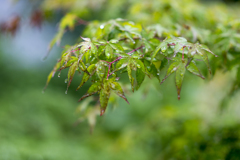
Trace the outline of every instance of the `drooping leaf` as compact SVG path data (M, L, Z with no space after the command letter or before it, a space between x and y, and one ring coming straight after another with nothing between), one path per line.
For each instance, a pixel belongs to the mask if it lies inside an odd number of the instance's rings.
M78 101L84 100L83 99L88 97L98 92L101 88L100 87L101 83L99 82L95 82L97 83L93 83L88 90L86 94L81 97Z
M105 78L106 72L106 67L103 63L99 63L97 66L97 70L96 71L98 76L100 80L103 80L104 76Z
M62 31L63 30L67 27L71 30L73 30L75 23L75 19L77 18L75 14L69 13L65 15L61 20L59 27Z
M124 58L123 58L119 60L116 65L115 70L116 71L118 71L126 67L128 63L128 59Z
M68 28L71 30L75 29L74 28L76 16L75 14L71 14L69 13L65 15L61 20L59 25L59 29L57 34L55 35L53 39L50 43L48 47L48 52L44 57L43 59L45 59L48 55L50 51L56 42L58 46L59 44L60 46L60 43L64 33L65 33L67 27Z
M163 52L164 51L166 50L168 46L167 47L168 43L164 41L160 43L156 48L151 57L151 61L152 63L153 59L157 54L160 50L160 48Z
M202 78L202 79L206 79L205 78L201 73L197 66L196 65L194 61L191 61L187 67L186 67L188 71L195 75L196 75Z
M98 49L97 48L93 43L90 43L90 45L91 49L90 49L93 54L97 56Z
M107 83L108 82L105 82L103 87L100 91L100 99L99 97L100 103L100 116L101 116L105 113L106 107L107 107L110 95L110 88Z
M107 59L111 59L111 58L113 55L113 50L111 46L110 45L106 45L105 52L105 56L106 54Z
M134 78L132 76L132 68L130 62L127 66L127 69L129 80L131 84L132 92L134 92Z
M126 96L125 96L121 86L118 82L111 82L110 84L110 88L120 97L122 98L129 104L128 100L127 100Z
M136 79L137 83L136 88L138 90L145 78L146 73L144 63L143 65L142 61L137 59L138 60L135 60L137 68L136 73Z
M96 65L95 64L91 64L93 65L90 65L87 69L88 72L84 72L81 83L79 85L76 90L79 90L82 86L82 85L88 81L91 76L92 76L96 69Z
M183 48L183 47L184 46L179 43L177 43L174 47L174 53L173 57L175 57L178 52Z
M211 51L206 45L200 44L199 47L204 50L212 54L216 57L219 57Z
M145 78L145 73L141 70L143 69L137 68L136 75L136 79L137 83L136 90L138 90Z
M117 51L121 53L125 52L124 51L123 47L119 44L117 43L109 43L110 46Z
M87 73L84 73L82 79L81 83L79 85L76 90L79 90L82 86L82 85L88 81L90 77L91 76Z
M179 68L180 63L178 60L177 62L173 62L169 67L167 71L167 73L163 80L162 80L160 84L162 84L166 79L167 78L174 72Z
M159 81L160 83L159 73L156 67L152 62L152 65L149 61L145 60L144 61L144 65L147 70L152 76L156 77Z
M58 62L54 67L54 69L49 73L46 84L43 90L45 90L48 85L50 81L54 76L57 70L60 68L61 62Z
M68 74L68 79L67 92L68 90L68 89L71 83L76 70L77 70L78 66L78 61L75 61L71 66L69 69Z
M180 100L180 94L183 80L185 72L185 63L180 62L178 69L176 71L175 81L177 89L178 96L178 100Z
M197 53L200 55L207 66L209 72L211 75L211 70L209 60L207 55L206 52L200 49L197 49Z

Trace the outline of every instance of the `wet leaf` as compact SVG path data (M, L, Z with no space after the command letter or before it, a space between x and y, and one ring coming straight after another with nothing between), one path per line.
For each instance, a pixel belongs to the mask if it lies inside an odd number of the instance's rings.
M76 70L77 70L78 66L78 61L75 61L70 67L68 73L68 80L67 91L71 83Z
M90 45L91 49L90 49L93 54L96 55L97 55L98 50L96 46L92 43L90 43Z
M180 63L178 60L177 62L173 62L169 67L167 71L167 73L163 80L162 80L160 84L161 84L173 73L179 68Z
M123 47L119 44L117 43L109 43L110 46L117 51L121 53L125 52L124 51Z
M137 83L136 90L138 90L145 78L145 74L142 70L141 68L137 68L136 75L136 79Z
M113 50L111 46L109 45L110 44L106 45L105 52L105 56L106 54L107 59L111 59L113 54Z
M110 87L119 97L123 98L129 105L129 103L126 97L125 96L121 86L118 82L112 82L110 83Z
M54 67L54 69L49 73L46 84L44 88L44 91L46 89L50 81L54 76L57 70L60 68L61 62L58 62Z
M116 65L115 70L116 71L118 71L126 67L128 63L128 59L124 58L123 58L119 60Z
M93 83L88 90L86 94L81 97L78 101L84 100L83 99L88 97L98 92L101 88L100 87L101 83L99 82L95 83Z
M160 83L159 73L157 69L153 63L152 65L149 61L145 60L144 59L144 63L145 67L149 73L158 79Z
M187 67L187 70L193 74L198 76L202 78L202 79L206 79L205 78L201 73L200 71L196 65L194 61L191 61Z
M168 46L167 45L168 43L164 41L160 43L156 48L151 57L152 60L150 61L152 62L154 57L155 57L160 50L160 49L164 51L165 51Z
M97 67L97 70L96 71L98 76L100 80L103 80L104 76L105 78L106 73L106 69L105 65L104 65L101 63L99 63Z
M200 44L202 45L199 45L200 48L212 54L216 57L219 57L211 51L206 45Z
M180 100L180 94L183 80L185 72L185 63L180 63L180 64L177 70L176 71L175 81L177 89L178 96L178 100Z
M90 65L87 69L88 72L85 72L83 75L81 83L79 85L76 90L79 90L82 86L82 85L88 81L91 76L92 76L96 69L96 65L95 64L91 64L93 65Z
M132 92L134 92L134 78L132 76L132 68L130 62L127 66L127 70L129 79L131 84Z
M100 116L102 116L105 112L106 108L108 104L108 102L110 95L110 88L107 83L105 83L103 88L101 89L100 94L100 99L99 97L100 103Z
M207 55L205 51L198 49L197 52L202 58L205 63L206 64L210 74L211 74L211 70L209 60Z

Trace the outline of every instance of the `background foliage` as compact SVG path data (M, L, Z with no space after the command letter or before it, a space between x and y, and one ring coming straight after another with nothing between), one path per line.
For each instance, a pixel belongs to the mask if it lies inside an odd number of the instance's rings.
M171 1L137 1L133 0L129 1L93 1L58 0L52 1L31 1L32 9L28 11L26 3L15 1L16 5L22 4L22 10L16 15L1 21L1 54L0 63L1 67L0 118L0 159L126 159L183 159L238 159L240 147L239 142L240 131L239 122L239 61L239 4L209 3L198 2L193 0ZM25 39L29 33L23 32L24 24L34 28L33 34L29 37L31 41L37 41L36 32L49 32L49 26L54 26L57 22L61 22L43 41L47 41L43 47L47 48L47 43L57 34L55 40L61 46L66 44L71 45L81 41L79 36L88 37L95 33L94 28L111 19L120 17L144 26L159 24L155 26L159 37L166 37L170 35L184 37L190 42L194 43L199 42L208 46L219 57L209 56L212 75L207 74L208 68L201 62L196 61L206 79L204 80L186 73L184 80L181 100L178 102L174 81L174 76L170 76L167 81L160 85L158 80L146 78L139 90L132 94L127 74L122 80L124 90L130 105L113 95L110 99L107 112L103 117L99 117L99 106L91 102L97 101L94 97L77 104L78 99L90 88L90 83L86 83L78 92L74 92L80 82L82 75L75 74L67 95L64 94L67 86L63 84L68 73L63 70L59 79L56 74L43 95L41 92L44 86L47 75L60 55L63 48L54 46L55 42L51 44L52 50L46 61L38 64L31 64L33 53L38 51L38 45L32 51L30 41L25 50L21 45L21 49L13 51L7 43L14 45L14 40L22 34ZM166 69L161 72L161 80L165 75ZM96 123L93 133L89 135L89 127L91 131ZM44 57L46 52L42 52L38 58ZM81 111L87 106L85 112Z

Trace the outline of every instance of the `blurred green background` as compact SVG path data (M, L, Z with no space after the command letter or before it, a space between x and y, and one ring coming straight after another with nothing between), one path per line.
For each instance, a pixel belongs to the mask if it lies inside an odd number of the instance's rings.
M64 0L42 1L21 0L17 1L2 0L0 7L0 24L14 15L20 15L22 19L21 25L14 36L8 33L0 33L0 156L0 160L63 160L68 159L75 160L120 160L124 159L143 160L152 159L156 160L165 159L219 159L240 159L240 91L229 98L222 111L220 107L222 100L227 94L233 82L235 71L229 72L217 71L213 78L205 80L189 75L185 77L180 101L177 100L177 95L172 76L166 83L160 86L156 79L146 80L140 90L132 94L128 85L124 88L130 104L129 106L124 100L118 100L118 107L109 106L104 116L98 117L94 130L91 135L87 119L76 126L76 121L81 117L81 113L76 112L77 107L83 104L77 101L90 85L86 83L83 88L76 93L75 89L79 83L81 75L74 78L68 94L65 94L66 86L64 82L67 72L63 72L60 78L56 76L51 82L46 91L42 93L48 75L61 52L62 47L54 47L46 61L42 61L42 57L46 54L47 47L57 30L56 25L68 8ZM145 22L144 13L138 15L136 10L124 9L125 1L99 1L99 7L97 1L92 1L92 9L84 8L79 15L88 20L105 20L109 18L128 17ZM47 19L43 21L40 29L29 25L28 18L32 11L40 7L44 8ZM77 26L74 31L64 35L61 46L74 43L81 33L85 26ZM233 9L238 10L240 6L213 0L214 5L222 6L224 12L227 5L229 10ZM81 6L74 6L71 10L75 12ZM140 5L141 1L137 2L132 0L129 4L135 3ZM202 6L209 5L200 2ZM136 13L129 16L131 11ZM188 1L183 1L187 5ZM97 14L104 10L102 14Z

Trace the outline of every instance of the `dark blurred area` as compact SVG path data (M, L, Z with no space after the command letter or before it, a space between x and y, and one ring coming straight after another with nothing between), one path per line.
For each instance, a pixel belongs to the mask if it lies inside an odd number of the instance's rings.
M118 107L110 105L105 115L97 118L96 125L91 135L88 119L76 125L82 114L76 111L84 102L78 104L78 99L87 91L89 84L85 84L81 90L76 92L75 89L78 85L82 75L77 75L74 79L67 95L65 93L66 87L65 80L68 72L62 72L60 77L54 77L44 93L42 92L48 75L59 57L64 45L68 44L72 45L80 36L85 26L81 25L76 26L74 30L65 34L59 46L54 46L46 60L42 60L47 53L48 44L54 36L58 29L57 24L70 7L74 13L78 9L82 18L88 20L115 18L127 16L131 11L125 11L124 7L129 3L135 3L134 0L128 2L122 1L99 1L99 4L92 0L90 4L93 11L89 10L83 1L79 1L78 6L68 7L73 0L67 1L56 0L56 1L12 0L2 0L0 7L0 24L1 28L0 37L0 125L0 160L55 160L76 159L91 160L98 159L111 160L134 159L138 160L159 159L224 159L235 160L240 159L240 121L239 92L234 95L222 113L218 108L226 93L232 80L232 73L217 72L211 80L204 81L198 78L187 75L182 92L182 99L178 101L173 79L160 86L157 80L146 80L140 90L134 94L130 93L130 86L126 85L126 95L129 99L130 105L121 100L117 101ZM228 3L240 1L237 0L223 0ZM138 4L131 12L138 10ZM103 7L106 12L100 14ZM144 15L140 15L139 19L144 19ZM82 6L87 8L77 9Z

